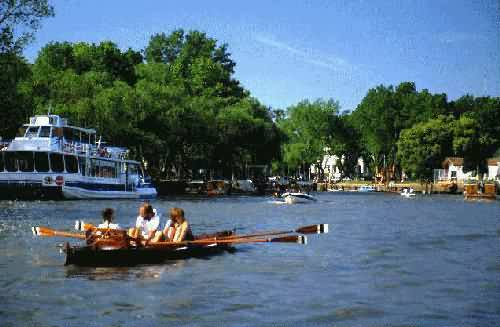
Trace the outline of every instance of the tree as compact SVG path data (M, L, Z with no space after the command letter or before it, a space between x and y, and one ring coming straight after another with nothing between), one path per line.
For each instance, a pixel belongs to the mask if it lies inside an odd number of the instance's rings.
M494 154L500 147L500 115L500 98L481 97L475 98L470 95L466 95L455 101L450 104L452 112L456 115L457 119L453 129L454 133L453 147L457 155L464 157L464 171L470 171L474 170L479 174L487 172L486 160Z
M306 100L300 102L296 105L292 106L287 109L287 118L279 121L279 126L286 136L286 141L283 147L283 158L288 167L292 169L301 168L305 171L311 165L321 161L325 153L325 149L329 144L329 140L331 139L333 123L339 111L339 104L332 99L326 100L319 99L313 102Z
M453 128L454 118L443 116L437 118L431 119L426 122L419 123L410 128L403 130L397 143L398 149L397 155L406 174L425 182L431 182L433 178L433 170L440 166L445 157L452 154Z
M352 120L361 135L367 151L373 157L377 170L383 170L386 182L388 178L386 167L390 167L397 176L400 164L397 154L397 144L401 131L416 124L446 113L447 107L446 95L442 94L432 95L426 89L418 93L413 82L400 83L395 89L392 85L387 87L382 85L368 91L368 93L352 114Z
M10 52L19 54L23 47L33 39L34 33L40 26L41 20L46 17L50 17L54 15L53 7L49 5L48 0L6 0L0 2L0 53Z
M25 121L32 111L32 91L31 72L29 64L21 57L13 53L0 53L0 115L3 117L0 120L0 136L9 139L14 137L18 128Z

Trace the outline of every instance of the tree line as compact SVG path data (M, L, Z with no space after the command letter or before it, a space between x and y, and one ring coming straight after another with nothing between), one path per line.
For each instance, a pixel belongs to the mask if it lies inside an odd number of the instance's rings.
M464 171L474 171L480 174L487 172L487 159L497 154L500 147L500 98L465 95L455 101L448 101L446 94L431 94L426 88L418 92L414 82L403 82L395 87L381 85L369 90L358 106L351 112L341 112L338 103L332 100L303 101L298 104L278 113L278 124L287 136L282 147L284 165L295 169L318 164L325 153L343 159L336 161L343 177L355 178L358 158L362 158L372 172L379 174L382 180L400 180L403 175L416 180L429 181L433 180L433 169L440 168L445 157L456 156L464 158Z
M306 170L320 162L326 153L343 159L336 161L343 177L356 178L357 159L362 157L372 171L381 173L385 179L400 178L403 173L415 179L431 180L433 169L439 167L445 156L464 156L466 170L485 171L486 161L500 146L500 98L466 96L450 102L445 94L432 94L427 90L418 91L413 82L404 82L395 87L381 85L369 90L356 109L351 112L342 112L339 103L332 99L305 100L284 109L272 109L262 104L249 93L234 76L235 63L232 59L227 46L199 31L175 30L169 34L161 33L152 35L145 49L120 49L114 42L88 43L51 42L41 49L32 64L22 56L22 50L32 38L42 19L55 15L47 0L25 0L0 2L0 111L3 118L0 122L0 135L8 139L15 135L18 127L33 113L46 114L48 110L66 117L75 125L95 128L111 144L129 147L134 158L144 163L152 174L159 177L190 177L197 169L209 169L223 176L242 175L249 164L272 165L274 172L280 174Z

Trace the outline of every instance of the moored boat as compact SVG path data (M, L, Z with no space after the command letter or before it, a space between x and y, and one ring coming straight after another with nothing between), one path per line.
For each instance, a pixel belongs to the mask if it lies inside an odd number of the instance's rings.
M148 182L139 162L128 159L128 150L124 148L103 145L104 143L97 139L96 130L70 126L66 120L56 115L38 115L30 118L29 123L24 126L26 130L0 150L0 198L5 199L105 199L128 198L154 198L157 194L156 189Z
M375 186L371 185L363 185L359 187L358 192L376 192L377 190Z

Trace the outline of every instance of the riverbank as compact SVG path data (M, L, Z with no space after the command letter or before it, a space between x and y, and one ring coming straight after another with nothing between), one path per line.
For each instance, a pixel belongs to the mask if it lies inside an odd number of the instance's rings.
M410 182L396 183L392 182L388 184L381 184L364 181L345 181L347 182L331 183L317 183L316 190L320 192L323 191L333 190L356 191L362 186L371 185L379 192L392 192L399 193L406 188L412 188L416 193L431 194L463 194L464 188L463 182L444 182L423 184L419 182Z

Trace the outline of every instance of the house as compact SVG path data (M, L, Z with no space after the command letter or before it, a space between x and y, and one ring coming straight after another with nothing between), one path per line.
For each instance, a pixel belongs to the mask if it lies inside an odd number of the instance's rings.
M491 158L487 160L488 170L488 179L500 180L500 157L495 157L497 158Z
M435 182L444 181L453 181L462 182L466 180L476 176L474 176L472 171L470 172L464 173L463 170L464 159L459 157L446 157L442 164L442 169L434 169L434 178ZM500 158L491 158L487 160L488 168L487 176L483 178L500 180Z
M325 154L322 159L321 163L318 162L318 166L320 163L322 169L324 173L325 180L332 181L337 181L341 179L342 173L339 167L338 162L340 160L344 160L344 158L339 158L338 156L334 155ZM356 170L356 175L361 176L365 176L367 173L367 169L362 158L358 158ZM311 168L311 174L319 174L319 169L314 164ZM325 148L325 153L327 150Z

